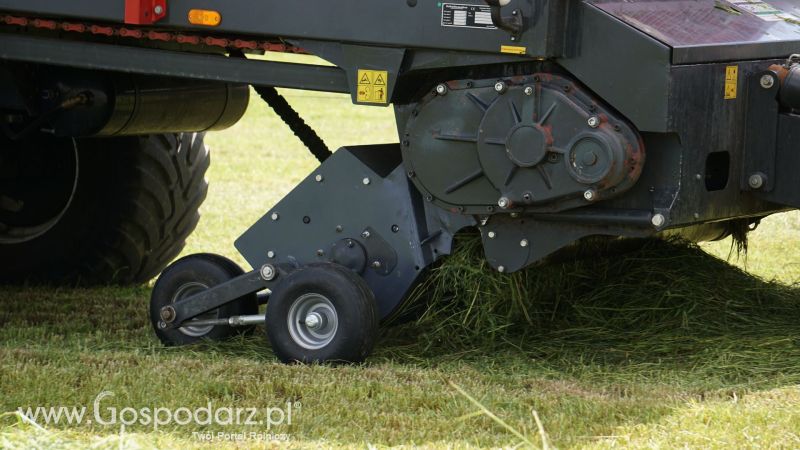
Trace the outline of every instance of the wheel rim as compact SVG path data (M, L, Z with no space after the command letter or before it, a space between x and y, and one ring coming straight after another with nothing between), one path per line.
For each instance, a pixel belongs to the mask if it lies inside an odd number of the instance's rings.
M295 343L306 349L317 350L327 346L334 338L338 328L338 317L333 303L325 296L315 293L308 293L296 299L290 308L287 320L288 328L291 336Z
M79 156L74 140L43 138L17 143L3 143L10 146L4 149L0 148L0 244L16 244L32 240L42 235L54 227L62 218L72 203L77 189L79 177Z
M198 282L191 282L184 284L177 290L172 299L172 303L173 303L201 292L210 288L206 285ZM177 329L185 335L192 337L201 337L206 335L215 327L212 325L201 326L185 325ZM197 317L192 320L204 320L215 319L218 315L218 311L214 310Z

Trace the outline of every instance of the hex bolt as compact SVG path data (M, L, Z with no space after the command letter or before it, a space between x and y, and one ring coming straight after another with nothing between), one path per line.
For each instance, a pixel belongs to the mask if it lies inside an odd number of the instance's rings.
M524 201L528 202L532 200L532 194L529 192L525 192L522 197Z
M513 218L517 218L519 217L519 213L513 212L514 213L510 213L510 217Z
M600 119L596 116L591 116L587 121L588 125L592 128L598 128L600 125Z
M505 82L503 81L497 81L494 86L494 90L498 93L502 94L503 93L507 90L507 86Z
M663 214L657 213L652 216L651 221L652 225L657 228L661 227L665 224L666 220Z
M448 88L446 84L443 83L436 86L435 90L438 95L446 95L448 91Z
M694 219L698 219L700 218L700 214L696 212L693 215Z
M319 174L318 173L315 177L315 180L318 182L322 182L324 178L323 175Z
M274 279L277 273L274 267L270 264L264 264L260 269L260 275L262 279L266 281L270 281Z
M363 184L365 185L369 185L371 182L370 178L366 177L364 177L362 181Z
M365 239L366 239L370 237L370 232L368 230L364 230L361 234L361 237Z
M501 208L505 209L509 207L510 205L510 201L509 199L505 197L501 197L498 201L498 206Z
M274 212L271 214L271 218L274 222L275 221L279 220L280 216L278 212Z
M775 78L771 75L770 74L766 74L761 77L760 82L761 87L765 89L770 89L774 86L775 82Z
M159 321L158 325L160 329L164 329L168 326L167 325L165 322L161 321Z
M529 243L530 242L526 239L522 239L520 242L520 246L524 248L524 247L528 247Z
M496 236L496 232L492 231L489 231L487 235L489 239L494 239Z
M528 86L524 88L524 93L529 96L533 94L534 91L532 87Z
M395 224L391 226L391 230L394 234L395 233L399 232L399 226Z
M696 180L701 181L703 178L701 174L699 173L698 172L695 176Z
M324 250L320 249L319 248L316 252L316 255L320 257L323 256L324 256Z
M343 227L341 225L337 225L335 228L335 230L337 233L341 233L343 231Z
M173 322L176 317L176 313L175 309L171 306L164 306L160 311L160 317L164 322L169 323Z
M267 254L268 258L272 259L275 258L275 252L271 250L267 252Z
M592 201L596 200L597 194L595 190L593 189L589 189L585 191L584 191L583 195L584 199L591 202Z
M749 176L748 181L748 185L753 189L760 189L764 186L765 182L765 176L761 173L754 173Z
M377 260L372 263L372 267L376 269L380 269L382 267L382 263L379 261Z
M156 5L154 8L154 13L157 15L161 15L164 11L162 6L160 5Z
M501 265L497 267L497 271L500 273L504 273L505 271L505 267Z

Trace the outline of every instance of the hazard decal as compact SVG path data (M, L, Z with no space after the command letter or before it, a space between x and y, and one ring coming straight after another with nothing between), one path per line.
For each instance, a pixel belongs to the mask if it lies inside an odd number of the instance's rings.
M362 103L375 103L384 104L388 103L388 94L387 90L388 84L388 71L358 69L358 76L357 94L357 102Z

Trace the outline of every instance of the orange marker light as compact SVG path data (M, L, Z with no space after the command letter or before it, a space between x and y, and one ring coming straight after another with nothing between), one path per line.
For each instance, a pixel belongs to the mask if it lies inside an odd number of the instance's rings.
M194 25L213 26L218 26L221 22L221 16L219 12L210 10L193 9L188 12L188 19L190 23Z

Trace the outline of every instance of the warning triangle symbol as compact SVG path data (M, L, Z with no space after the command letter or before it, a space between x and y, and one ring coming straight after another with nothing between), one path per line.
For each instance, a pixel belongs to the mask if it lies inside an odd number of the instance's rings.
M359 84L364 84L368 85L372 83L371 82L367 73L364 73L359 82Z
M382 75L383 74L378 74L375 80L374 85L380 85L385 86L385 84L386 84Z

